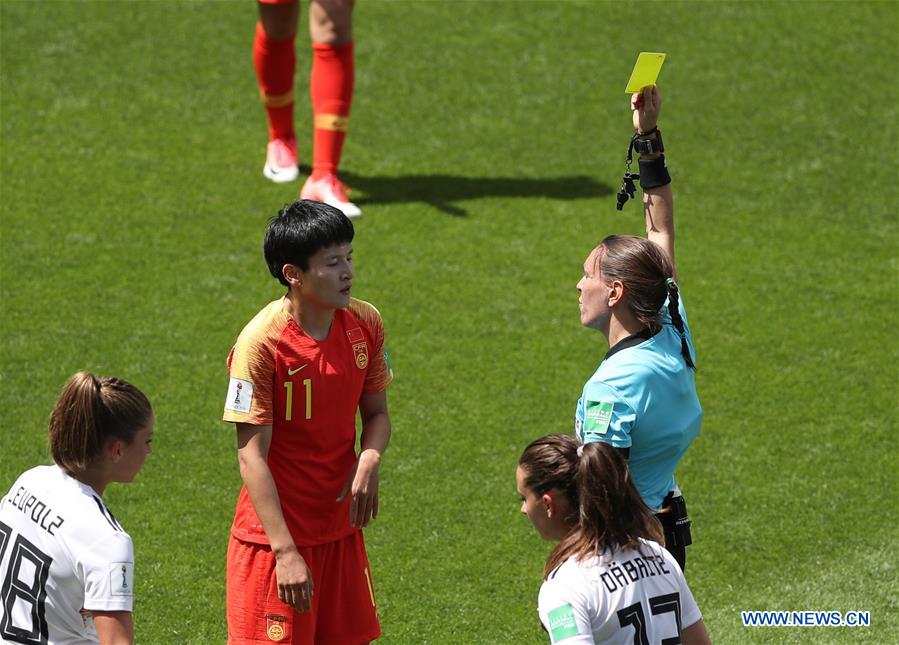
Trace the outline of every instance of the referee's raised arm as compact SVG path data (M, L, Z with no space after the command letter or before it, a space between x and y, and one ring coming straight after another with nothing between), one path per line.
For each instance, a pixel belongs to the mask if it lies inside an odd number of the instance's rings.
M666 252L674 269L674 278L677 279L675 260L675 239L673 194L670 184L670 176L665 165L664 148L660 132L657 126L662 100L659 90L656 86L649 86L631 96L631 106L633 113L633 123L637 136L635 148L639 153L640 183L643 190L643 205L648 238L663 248Z

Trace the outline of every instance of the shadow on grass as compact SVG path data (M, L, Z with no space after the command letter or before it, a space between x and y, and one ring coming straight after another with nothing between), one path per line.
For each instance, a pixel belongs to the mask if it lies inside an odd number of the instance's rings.
M392 177L380 176L367 176L341 170L340 177L350 187L364 192L367 196L350 198L357 204L425 203L448 215L462 217L467 215L467 211L454 203L460 201L494 197L540 197L562 200L587 199L609 195L613 192L610 187L589 176L578 176L543 178L487 177L471 177L448 175L404 175ZM306 165L300 165L301 173L310 174L311 168Z

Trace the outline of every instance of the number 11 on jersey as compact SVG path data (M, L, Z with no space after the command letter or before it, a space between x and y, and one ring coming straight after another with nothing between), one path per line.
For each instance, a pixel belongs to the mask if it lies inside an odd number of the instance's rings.
M305 419L310 420L312 416L312 380L308 378L302 381L305 392ZM293 381L288 380L283 383L286 390L286 398L285 421L292 421L293 395Z

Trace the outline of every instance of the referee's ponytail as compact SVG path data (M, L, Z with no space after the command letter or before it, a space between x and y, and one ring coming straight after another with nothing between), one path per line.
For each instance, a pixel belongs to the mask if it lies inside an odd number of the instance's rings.
M104 446L109 439L120 439L128 444L132 443L137 432L151 422L152 410L149 400L140 390L123 380L113 377L97 377L87 372L78 372L67 381L58 399L50 418L49 437L51 452L54 462L70 474L83 473L96 463L101 456Z
M680 335L681 343L681 353L688 367L695 370L696 368L691 356L686 337L686 333L684 323L679 310L679 292L678 287L674 279L669 277L666 281L668 296L668 308L673 324Z

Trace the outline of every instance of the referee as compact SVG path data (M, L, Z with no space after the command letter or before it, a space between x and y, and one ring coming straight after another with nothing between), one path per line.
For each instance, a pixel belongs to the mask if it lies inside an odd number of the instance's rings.
M666 167L661 133L657 127L662 95L652 85L631 97L635 133L631 143L638 153L647 238L611 235L592 250L584 263L584 275L578 283L581 324L603 333L610 349L584 387L576 409L575 427L577 436L583 443L602 441L620 449L627 459L632 478L645 503L656 512L665 532L665 546L684 569L687 547L691 542L686 506L674 479L675 466L701 429L702 411L695 387L695 355L685 309L676 280L674 256L674 213L671 180Z

